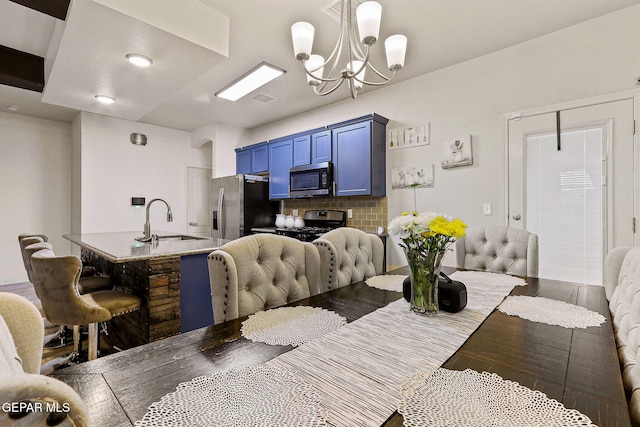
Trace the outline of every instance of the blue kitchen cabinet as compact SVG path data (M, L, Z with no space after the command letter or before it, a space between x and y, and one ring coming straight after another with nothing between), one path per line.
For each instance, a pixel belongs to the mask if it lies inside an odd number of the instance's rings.
M213 315L207 258L207 253L180 257L180 332L183 333L207 326L213 325Z
M335 196L371 196L382 197L386 196L386 125L388 119L374 114L340 124L332 128L332 138L335 190Z
M293 166L297 166L306 165L311 163L311 135L304 135L293 138Z
M331 130L327 130L315 133L311 135L311 163L331 162L332 158L332 134Z
M289 198L289 171L293 164L293 138L290 137L271 141L268 146L270 167L269 174L269 197L271 200L278 199L284 199Z
M236 173L249 174L265 173L269 171L269 163L268 144L264 142L262 143L256 144L249 146L235 149L236 153Z
M247 149L243 150L239 149L236 149L236 174L246 174L251 173L251 150Z

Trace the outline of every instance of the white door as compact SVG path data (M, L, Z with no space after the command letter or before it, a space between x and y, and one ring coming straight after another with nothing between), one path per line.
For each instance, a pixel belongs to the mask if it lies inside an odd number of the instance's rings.
M591 284L602 284L602 269L605 255L612 248L625 245L634 246L635 220L634 120L634 98L630 98L561 110L559 116L555 111L508 120L508 225L537 233L539 238L539 277ZM561 129L559 145L556 130L558 121Z
M194 167L187 167L187 233L198 236L211 236L211 230L210 199L211 177L212 173L211 169Z

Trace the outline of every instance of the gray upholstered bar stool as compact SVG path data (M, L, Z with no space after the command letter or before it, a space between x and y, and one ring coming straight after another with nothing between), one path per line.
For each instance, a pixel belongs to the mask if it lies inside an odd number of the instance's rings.
M52 246L48 241L47 236L40 234L19 234L19 241L24 265L30 282L33 283L31 263L31 255L37 251L43 249L48 249L53 250ZM83 267L80 279L78 285L78 289L81 294L103 290L109 290L114 288L113 283L109 277L100 276L95 274L95 269L91 268ZM35 244L38 245L31 248L28 247Z
M504 226L489 226L481 228L472 228L468 229L464 238L459 238L455 244L457 263L457 267L467 269L534 277L538 277L538 235L527 231Z
M61 325L74 327L74 345L78 350L80 338L79 334L80 326L88 325L89 339L89 360L97 359L98 341L98 324L109 320L114 317L138 310L141 305L141 298L118 290L103 290L80 295L77 288L82 266L81 260L75 256L56 256L51 250L45 249L32 254L31 261L35 286L41 299L43 310L47 319L53 323Z

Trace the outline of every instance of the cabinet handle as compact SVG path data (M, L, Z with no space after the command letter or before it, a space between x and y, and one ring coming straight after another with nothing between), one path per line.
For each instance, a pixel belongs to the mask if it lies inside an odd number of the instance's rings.
M198 223L196 222L189 222L188 225L191 226L198 226Z

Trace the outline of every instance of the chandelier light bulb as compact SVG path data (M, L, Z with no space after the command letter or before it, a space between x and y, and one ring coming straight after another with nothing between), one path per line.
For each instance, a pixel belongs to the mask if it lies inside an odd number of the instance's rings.
M407 41L407 37L400 34L389 36L385 41L385 46L388 68L392 71L397 71L403 68L405 59Z
M366 1L359 6L356 10L357 25L361 40L364 45L370 46L376 43L378 38L381 20L382 6L378 3L374 1Z
M306 61L311 54L315 29L309 22L298 22L293 24L291 28L292 38L295 58L301 61Z
M305 65L306 69L308 70L307 77L308 84L312 86L317 86L321 84L320 80L323 76L323 68L325 60L321 55L312 54L306 62Z

